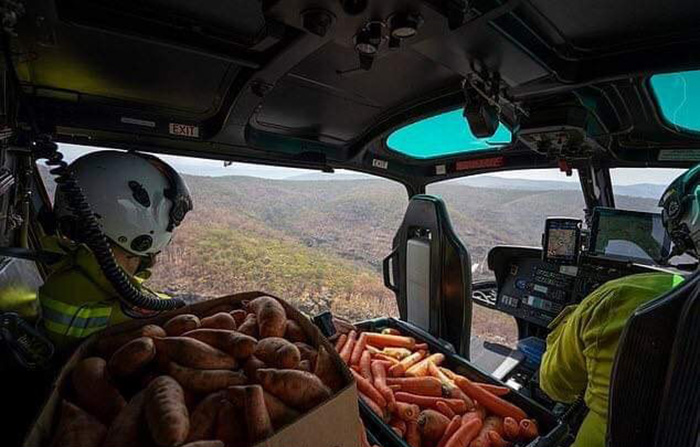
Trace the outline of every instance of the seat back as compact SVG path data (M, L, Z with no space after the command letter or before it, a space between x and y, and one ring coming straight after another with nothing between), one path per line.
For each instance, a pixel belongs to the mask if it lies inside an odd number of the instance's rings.
M677 289L637 309L628 322L621 338L613 369L608 420L607 445L611 447L630 447L693 446L700 445L699 431L700 427L700 345L700 276L696 274Z
M395 293L401 318L453 344L458 353L468 358L469 354L472 303L471 298L471 264L469 254L452 227L445 205L440 198L429 195L416 195L410 200L402 223L393 241L393 251L384 261L384 283Z

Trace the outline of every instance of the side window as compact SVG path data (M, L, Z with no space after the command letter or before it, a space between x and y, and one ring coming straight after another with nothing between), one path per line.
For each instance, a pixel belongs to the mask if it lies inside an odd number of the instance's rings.
M172 243L160 254L148 287L178 295L191 295L195 299L206 299L243 291L262 290L285 298L310 315L327 310L355 321L389 315L398 316L395 297L383 284L381 260L391 251L392 239L401 222L407 203L406 191L400 184L366 175L348 172L325 174L313 171L236 163L224 168L223 162L183 157L159 156L183 175L193 196L194 208L176 231ZM65 146L61 148L68 162L87 152L101 149Z
M494 280L493 272L488 269L487 258L489 251L496 245L519 245L540 247L546 216L559 216L583 218L585 205L577 176L567 177L557 170L549 169L479 175L429 185L426 193L441 196L445 203L455 230L470 253L472 261L473 282ZM514 346L517 340L517 328L514 317L477 305L473 309L472 335L494 342Z
M616 207L622 209L647 212L659 212L658 203L661 196L669 184L686 170L680 169L648 168L617 168L610 171Z

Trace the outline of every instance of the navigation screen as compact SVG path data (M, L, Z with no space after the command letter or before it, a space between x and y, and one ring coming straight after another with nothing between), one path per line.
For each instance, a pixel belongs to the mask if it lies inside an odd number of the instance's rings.
M663 226L660 214L629 211L609 208L597 208L594 212L591 239L591 251L596 255L648 264L660 263L668 255L671 245Z
M575 264L578 258L580 239L580 227L581 221L573 219L562 219L555 218L547 220L545 232L545 260L551 262L566 264Z

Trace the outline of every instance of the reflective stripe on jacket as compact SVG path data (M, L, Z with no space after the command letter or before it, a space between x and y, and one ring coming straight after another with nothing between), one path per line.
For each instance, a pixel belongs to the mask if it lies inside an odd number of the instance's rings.
M638 307L663 295L683 282L682 276L665 273L650 273L629 276L608 282L593 292L578 305L567 307L549 327L553 329L547 338L547 348L540 367L540 387L554 400L570 403L583 393L589 412L580 429L573 447L605 447L605 440L610 382L613 364L620 337L629 318Z

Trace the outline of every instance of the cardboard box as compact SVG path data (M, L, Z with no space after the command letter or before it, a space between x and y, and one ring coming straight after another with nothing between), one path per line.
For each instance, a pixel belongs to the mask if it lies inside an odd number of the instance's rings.
M134 320L109 328L85 341L74 353L61 371L48 400L23 444L24 447L47 447L50 443L58 406L61 400L61 391L67 386L71 370L78 361L90 355L95 340L102 335L108 335L131 331L148 323L161 324L176 315L187 313L191 313L201 316L224 304L231 304L238 308L242 301L254 299L261 296L270 296L281 302L285 309L288 317L300 324L314 347L324 346L332 356L334 362L346 380L346 386L328 400L304 415L299 419L276 432L272 437L256 445L256 447L359 447L359 423L358 396L355 383L352 375L333 347L322 335L309 319L283 300L261 292L248 292L228 296L188 306L148 320Z

